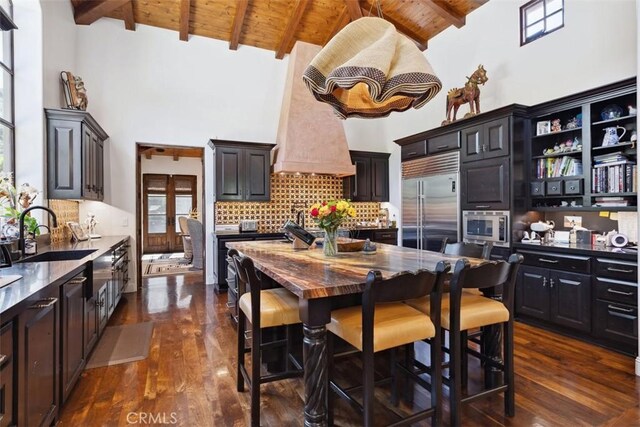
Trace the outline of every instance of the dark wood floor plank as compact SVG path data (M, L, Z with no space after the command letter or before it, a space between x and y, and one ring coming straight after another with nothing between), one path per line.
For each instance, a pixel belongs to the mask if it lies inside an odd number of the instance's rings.
M221 426L240 427L249 425L249 394L236 392L236 336L225 305L226 295L216 295L210 287L203 286L201 275L190 274L147 278L141 291L135 294L126 294L110 320L110 325L154 321L154 329L148 358L142 361L85 371L62 411L60 421L61 426L130 426L129 414L165 415L165 421L174 416L178 426ZM633 374L635 359L527 325L515 323L516 417L504 417L502 397L496 396L463 406L464 427L539 426L640 426L640 380ZM262 385L261 425L268 427L299 426L302 422L304 386L300 378ZM375 420L380 425L395 421L395 415L385 407L389 394L388 387L380 387L376 392ZM336 401L336 425L347 427L362 425L362 420L345 401ZM352 358L338 364L338 374L348 383L359 382L360 362ZM394 410L400 413L421 409L429 404L429 394L415 386L414 402L402 404ZM479 362L471 357L469 391L477 390L483 384ZM448 425L448 391L444 390L444 425ZM376 372L382 375L387 368L385 360L376 360ZM416 349L421 358L425 358L428 347L420 344Z

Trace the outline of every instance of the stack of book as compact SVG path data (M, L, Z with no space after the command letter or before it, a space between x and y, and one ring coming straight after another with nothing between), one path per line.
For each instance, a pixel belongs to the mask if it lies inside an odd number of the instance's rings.
M626 157L622 152L616 152L593 157L594 165L592 169L592 193L624 193L637 192L637 165Z
M562 156L564 157L539 159L537 163L536 172L536 178L540 179L543 178L548 178L566 176L573 176L582 175L583 172L581 160L568 156Z
M596 197L595 200L594 206L605 207L635 206L634 200L627 199L626 197Z

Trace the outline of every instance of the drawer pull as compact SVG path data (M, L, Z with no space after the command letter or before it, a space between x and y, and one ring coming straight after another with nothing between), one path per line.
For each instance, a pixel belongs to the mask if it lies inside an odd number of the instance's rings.
M607 267L607 271L623 273L632 273L635 271L631 269L628 270L626 269L621 269L612 267Z
M437 146L438 149L443 149L448 148L448 145L445 144Z
M543 258L539 258L539 261L542 262L554 264L556 264L560 261L557 260L554 260Z
M35 304L29 307L31 309L40 309L49 307L55 304L58 300L58 298L52 297L50 297L42 300Z
M625 319L634 321L637 320L637 316L630 315L628 314L624 314L616 312L608 311L608 314L611 316L617 317Z
M227 302L226 304L227 308L232 309L230 308L235 308L236 306L236 304L231 302Z
M490 205L476 205L475 208L490 208Z
M609 310L613 310L618 311L625 313L632 313L636 310L632 308L627 309L625 308L619 307L612 305L609 304L608 307Z
M68 282L70 284L75 284L77 285L85 283L88 279L87 277L83 277L81 278L73 279Z
M415 155L418 153L415 151L410 152L406 153L407 156Z
M626 292L620 291L613 289L609 288L608 287L607 292L620 295L627 296L632 296L633 294L633 292Z
M575 286L579 286L581 283L582 282L569 280L567 279L562 279L561 277L560 282L563 283ZM553 278L552 281L553 283Z

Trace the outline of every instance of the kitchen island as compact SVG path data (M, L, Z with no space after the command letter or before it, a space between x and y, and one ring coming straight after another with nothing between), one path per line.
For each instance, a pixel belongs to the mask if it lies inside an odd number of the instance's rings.
M377 244L377 251L371 255L363 252L341 253L334 257L325 257L321 248L305 250L294 250L292 244L280 241L256 241L252 242L229 242L226 247L238 250L241 254L252 258L256 268L276 281L299 298L300 317L303 323L304 341L304 375L305 397L304 426L323 426L327 424L327 399L328 390L326 336L326 324L330 322L331 309L343 299L363 293L367 273L371 270L380 270L384 279L403 271L416 271L420 269L434 270L439 261L447 261L453 266L461 257L445 255L438 253L382 244ZM469 259L472 266L486 261L475 259Z

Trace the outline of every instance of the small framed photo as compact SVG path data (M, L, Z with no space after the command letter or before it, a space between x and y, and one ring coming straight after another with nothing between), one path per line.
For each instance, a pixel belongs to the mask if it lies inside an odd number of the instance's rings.
M537 124L536 135L544 135L550 133L551 127L551 122L549 121L538 121Z
M73 222L67 222L67 225L70 229L73 236L73 239L77 241L85 241L89 239L89 237L79 223Z

